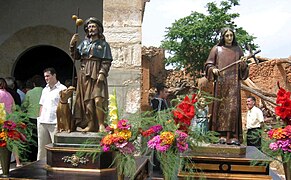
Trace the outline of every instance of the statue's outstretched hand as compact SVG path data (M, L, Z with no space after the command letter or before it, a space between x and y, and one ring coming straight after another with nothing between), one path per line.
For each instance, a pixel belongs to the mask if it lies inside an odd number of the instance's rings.
M240 65L241 68L243 69L247 68L247 64L248 66L247 61L247 57L243 56L239 59L241 60Z

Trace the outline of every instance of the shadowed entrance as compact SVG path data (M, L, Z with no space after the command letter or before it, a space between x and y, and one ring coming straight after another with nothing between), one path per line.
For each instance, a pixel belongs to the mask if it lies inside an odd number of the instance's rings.
M58 79L63 83L64 83L66 79L72 79L73 62L69 55L60 49L52 46L48 46L44 45L45 46L36 46L31 48L27 50L21 54L16 62L13 73L12 75L18 80L26 81L28 79L37 74L43 76L43 70L46 68L50 67L54 67L56 70Z

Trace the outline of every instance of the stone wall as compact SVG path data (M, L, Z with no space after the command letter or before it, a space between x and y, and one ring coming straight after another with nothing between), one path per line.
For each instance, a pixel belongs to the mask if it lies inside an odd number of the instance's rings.
M121 1L115 0L105 0L103 7L104 11L103 15L103 19L106 39L110 44L114 60L110 71L109 80L109 91L111 92L115 88L118 96L119 106L124 108L123 111L127 113L135 113L140 109L141 97L141 39L142 41L141 30L144 2L139 0L125 0Z

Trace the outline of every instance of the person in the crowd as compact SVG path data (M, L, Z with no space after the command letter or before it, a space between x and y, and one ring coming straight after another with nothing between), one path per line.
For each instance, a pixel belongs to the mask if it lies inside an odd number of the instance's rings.
M24 109L26 111L30 121L34 126L33 125L34 128L32 132L33 133L32 136L33 140L37 143L38 140L37 131L37 118L39 115L40 105L39 103L43 88L42 86L43 82L43 77L39 75L36 75L31 78L34 88L32 89L27 91L25 98L22 104L22 109ZM37 160L37 144L36 145L32 145L30 148L31 151L28 156L28 160L32 162Z
M264 118L263 113L259 108L255 106L256 102L256 100L254 96L249 96L247 99L247 106L248 110L247 112L247 116L246 120L247 120L246 126L247 130L247 145L250 146L254 146L258 148L259 149L261 149L261 138L262 140L261 134L261 130L264 122Z
M34 88L33 81L32 83L32 78L31 78L27 80L26 79L25 86L25 87L23 91L25 93L30 90ZM43 87L45 86L45 82L40 86Z
M7 90L12 96L16 105L21 106L21 100L20 96L17 92L16 85L15 81L13 77L6 77L5 80L7 84Z
M167 98L169 94L168 89L165 85L161 84L157 84L156 86L157 94L151 101L151 106L152 108L155 112L167 109L168 107Z
M44 77L47 84L45 88L43 89L40 100L39 105L40 103L39 117L37 118L38 132L38 149L37 160L39 160L46 157L46 154L45 145L49 144L54 142L54 136L57 131L57 121L56 112L57 106L59 102L60 97L59 94L60 91L66 89L66 86L65 86L58 81L56 71L54 68L47 68L43 71L44 73Z
M220 134L220 138L219 142L223 144L227 143L229 145L240 145L243 140L242 129L241 106L240 81L246 79L249 73L248 66L247 64L241 48L237 43L235 34L233 30L229 28L224 28L221 32L220 40L218 44L213 47L205 64L206 78L211 81L214 81L214 97L220 99L213 102L210 114L211 114L211 118L209 124L210 130L218 132ZM226 67L233 63L235 65L230 66L223 71L220 71L221 69ZM238 63L234 63L238 60L243 60Z
M86 37L76 49L78 38L78 34L74 34L70 42L70 49L72 57L76 60L81 60L81 67L79 71L77 83L76 96L76 101L74 111L75 128L80 127L81 131L88 132L106 131L105 130L104 122L106 118L106 113L108 110L108 99L109 99L107 79L111 64L112 60L112 56L110 47L108 43L107 43L103 34L104 29L102 24L99 20L94 17L91 17L85 21L84 26Z
M25 93L23 91L24 86L23 88L23 82L19 80L16 80L15 82L15 86L16 92L19 94L21 101L22 104L25 97Z
M4 78L0 78L0 103L4 103L5 109L8 114L12 113L14 108L14 100L11 94L7 91L8 87L8 86L5 79ZM22 165L19 158L18 154L15 152L13 152L13 155L15 159L16 163L16 167L21 167Z

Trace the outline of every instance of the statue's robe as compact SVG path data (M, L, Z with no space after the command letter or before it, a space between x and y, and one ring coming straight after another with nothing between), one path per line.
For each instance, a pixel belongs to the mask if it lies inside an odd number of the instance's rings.
M242 144L242 126L241 109L241 105L240 80L245 80L248 76L248 68L246 65L243 69L239 63L221 72L220 71L220 76L216 77L212 74L212 69L215 68L221 69L234 62L239 60L243 53L242 49L238 46L224 47L226 46L214 46L211 51L205 65L206 78L209 80L214 81L214 97L218 98L222 101L216 101L216 100L212 103L210 124L209 124L210 130L219 132L225 135L225 132L230 131L233 137L238 138Z

